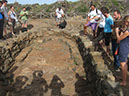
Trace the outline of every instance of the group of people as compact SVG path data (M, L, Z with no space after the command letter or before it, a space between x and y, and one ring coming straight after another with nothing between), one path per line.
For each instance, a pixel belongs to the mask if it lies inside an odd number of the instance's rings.
M87 33L87 27L91 26L93 31L93 38L95 42L96 40L98 44L99 43L103 40L103 43L104 41L106 48L106 52L108 56L109 54L110 46L109 46L111 41L112 45L112 51L114 59L114 65L116 70L119 70L121 66L122 70L123 80L121 83L121 85L125 86L126 84L127 72L128 68L127 64L127 60L129 52L129 15L127 15L123 19L119 10L115 10L114 13L114 20L112 17L109 13L109 12L108 8L104 7L100 8L102 9L100 10L95 7L95 5L91 5L91 9L88 15L87 22L84 26L84 32L86 37ZM3 34L3 30L5 32L5 36L7 36L6 28L8 24L10 26L10 30L13 36L15 36L14 30L16 22L18 22L18 19L16 14L14 10L14 6L10 6L10 10L8 12L7 7L7 1L0 1L0 39L2 39L4 38ZM20 15L22 22L22 28L25 26L27 29L28 12L25 7L24 7L22 11L21 10ZM55 13L56 17L56 27L60 22L61 24L61 20L64 16L64 13L60 6L59 8L57 8Z
M114 19L109 13L109 12L108 8L104 7L101 8L101 10L99 10L94 6L96 5L91 5L91 10L88 15L87 22L84 26L84 32L86 36L87 34L87 27L92 27L93 33L93 41L97 43L101 43L99 42L102 41L104 42L106 47L106 51L107 55L109 55L110 43L111 42L112 47L112 51L114 59L114 67L116 70L116 71L120 70L121 67L122 71L122 77L123 81L120 84L124 86L126 86L127 70L128 72L127 60L129 52L129 15L126 16L122 18L121 13L119 10L115 10L114 13Z
M2 1L4 2L0 1L0 39L3 39L8 38L7 32L6 29L7 31L7 26L11 27L10 28L10 30L13 36L15 36L15 34L14 30L15 26L18 21L17 15L16 14L14 10L14 6L10 6L10 10L8 12L7 5L7 1L6 0ZM27 28L28 12L25 7L24 7L22 11L21 10L20 15L22 22L21 21L22 24L22 28L25 26ZM5 34L5 38L3 35L3 31Z

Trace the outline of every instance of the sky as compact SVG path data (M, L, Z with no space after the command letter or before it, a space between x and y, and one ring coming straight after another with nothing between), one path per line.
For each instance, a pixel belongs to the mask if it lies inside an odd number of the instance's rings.
M10 3L14 3L16 1L20 3L18 4L35 4L36 3L43 4L47 3L45 4L50 4L56 2L58 0L7 0L9 4ZM79 0L77 0L66 0L69 1L74 1L72 2L77 1Z

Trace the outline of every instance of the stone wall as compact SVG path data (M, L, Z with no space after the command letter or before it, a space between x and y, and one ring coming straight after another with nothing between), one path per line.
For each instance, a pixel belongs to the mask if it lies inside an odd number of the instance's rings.
M0 68L2 72L2 73L6 73L13 65L13 62L15 62L15 59L21 51L23 49L29 45L33 39L37 39L36 38L44 35L45 33L49 35L62 35L66 37L66 38L73 39L77 44L81 55L84 62L84 67L87 77L88 80L91 85L91 90L93 94L93 96L123 96L123 95L122 91L117 82L115 82L115 79L112 73L104 63L104 62L101 56L101 53L93 50L94 47L92 43L88 37L80 37L80 35L75 33L75 31L71 32L67 30L56 30L58 29L51 30L43 29L41 30L40 30L32 32L26 32L22 33L16 37L15 38L11 38L7 40L0 42L0 65L1 63Z
M118 82L115 82L115 79L112 72L108 69L108 67L105 63L104 65L104 60L103 60L101 55L103 54L100 52L94 51L94 46L90 45L92 46L87 46L86 42L89 43L84 39L86 38L79 37L81 38L77 37L79 39L76 39L77 42L79 46L78 47L79 49L84 62L84 66L87 77L88 80L91 86L91 89L93 96L123 96L123 92L121 88L120 87Z
M10 69L13 64L14 61L15 63L15 59L16 57L21 51L23 49L29 45L31 41L39 36L42 36L43 34L43 32L38 32L38 31L36 32L26 32L22 33L19 35L16 36L18 37L11 38L4 41L1 41L0 44L0 71L1 69L3 73L5 73Z

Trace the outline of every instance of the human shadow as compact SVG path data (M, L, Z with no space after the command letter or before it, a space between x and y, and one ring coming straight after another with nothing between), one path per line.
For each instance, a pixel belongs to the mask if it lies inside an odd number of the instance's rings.
M16 79L14 83L10 86L10 90L8 92L8 96L22 96L23 87L26 83L28 80L29 79L25 76L20 76L16 77Z
M54 75L50 85L49 86L50 89L52 89L51 94L51 96L63 96L62 91L61 93L61 88L64 88L65 85L64 84L61 80L57 75Z
M77 82L75 84L75 90L77 94L77 96L90 96L90 86L87 80L85 80L87 79L83 77L85 76L80 76L77 72L76 74ZM75 96L76 96L76 95L75 94Z
M38 70L34 72L33 75L33 79L30 85L29 83L27 86L26 85L22 92L22 95L25 96L44 96L44 92L45 94L48 90L48 85L45 79L41 77L43 76L43 71L39 70Z
M3 82L3 86L7 86L13 82L14 76L13 72L16 70L17 70L18 66L16 66L14 67L8 71L6 72L4 72L0 70L0 82Z
M7 92L11 90L12 88L12 84L14 80L14 73L12 73L16 70L17 70L18 67L16 66L14 67L7 72L5 72L3 73L0 69L0 90L1 92L0 93L3 93L1 94L3 95L0 94L0 95L1 96L6 96Z

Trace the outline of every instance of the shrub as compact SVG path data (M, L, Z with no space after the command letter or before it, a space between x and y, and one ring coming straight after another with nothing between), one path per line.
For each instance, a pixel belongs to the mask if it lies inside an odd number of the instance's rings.
M85 4L81 4L81 6L78 6L76 9L76 11L81 12L87 12L88 10L88 9Z
M112 2L115 6L119 6L119 2L116 0L112 0Z

